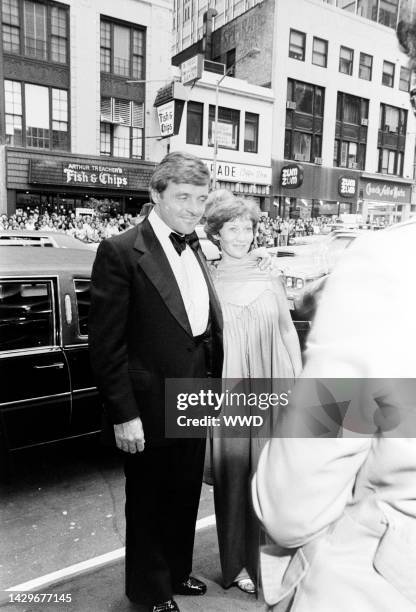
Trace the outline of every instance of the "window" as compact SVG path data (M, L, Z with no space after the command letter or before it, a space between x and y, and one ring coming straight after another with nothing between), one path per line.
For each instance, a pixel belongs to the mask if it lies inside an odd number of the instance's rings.
M406 131L407 115L407 111L399 108L383 104L381 106L379 129L383 132L386 132L401 135L405 135Z
M228 71L228 75L231 76L235 76L236 53L236 49L234 48L226 52L226 70Z
M305 59L306 34L302 32L296 30L290 29L289 50L289 57L302 61L306 60Z
M397 20L398 8L399 0L379 0L379 11L378 22L384 25L395 29L397 25Z
M328 45L328 41L315 37L314 36L313 40L312 63L319 66L327 68Z
M359 76L360 79L371 81L372 77L372 72L373 56L364 53L360 53Z
M403 175L403 166L407 117L407 111L403 109L391 106L385 104L381 104L380 111L380 117L378 141L379 149L379 167L378 171L383 173L399 175Z
M258 153L258 135L259 119L259 115L257 114L246 112L245 115L245 122L244 145L244 152Z
M6 140L7 144L43 149L69 150L68 99L68 92L65 90L5 80ZM23 95L25 103L25 112L23 118L22 105Z
M51 282L40 282L20 281L16 282L2 281L0 285L0 350L5 351L35 348L54 345L54 325L52 291Z
M3 32L3 50L7 53L21 54L40 60L66 64L68 60L68 8L45 3L36 2L29 0L3 0L2 6L3 10L2 26ZM23 48L21 51L21 25L23 25ZM22 17L23 24L19 23Z
M321 158L322 148L323 116L324 108L324 89L308 83L288 79L287 94L288 103L286 114L285 150L284 157L288 159L293 159L298 161L315 162L315 158Z
M22 104L21 83L19 82L5 80L5 113L6 135L6 144L17 146L22 146Z
M408 92L410 88L410 70L407 68L402 66L400 69L400 74L399 89L403 91Z
M186 140L187 144L203 145L203 103L189 101L187 105L187 125Z
M69 144L68 139L68 95L66 90L52 89L52 149L68 149Z
M20 38L19 15L19 11L18 0L3 0L2 15L3 51L11 53L20 53Z
M336 125L334 149L334 166L365 170L366 147L367 141L367 125L369 113L369 100L341 92L338 92L337 98Z
M47 45L46 22L46 6L42 4L37 3L27 0L24 1L24 49L25 55L43 60L47 60Z
M144 79L145 75L144 59L145 57L145 31L140 28L136 28L126 25L121 25L107 21L102 20L100 26L100 68L102 72L110 73L121 76L139 80Z
M340 48L339 67L339 72L349 75L352 75L353 71L353 65L354 51L349 48L341 46Z
M382 84L389 87L393 87L394 85L394 80L395 66L392 62L384 61L383 63Z
M78 324L79 326L78 331L79 335L84 336L88 336L88 318L90 306L91 299L90 292L90 280L74 280L74 285L77 303L78 315Z
M104 156L111 156L129 158L143 158L143 153L144 105L136 102L122 99L102 97L101 102L100 145L100 154Z
M51 60L58 63L66 63L67 59L67 23L66 18L67 14L66 10L56 7L51 7Z
M403 175L403 170L404 152L395 150L388 149L384 148L384 149L379 148L379 166L378 171L385 174L399 175Z
M240 111L222 107L218 107L218 114L217 137L217 143L219 148L225 148L237 150L239 149L239 135ZM209 111L208 142L209 146L214 146L215 136L215 107L210 104Z

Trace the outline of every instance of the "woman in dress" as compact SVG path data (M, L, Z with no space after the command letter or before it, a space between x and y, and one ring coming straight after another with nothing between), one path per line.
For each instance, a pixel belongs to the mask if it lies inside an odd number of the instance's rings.
M276 392L277 378L292 381L301 371L301 354L297 335L291 319L285 292L280 279L272 269L260 270L256 259L250 252L253 247L260 212L255 203L249 200L237 198L228 192L212 193L208 200L205 229L208 237L218 245L221 251L221 261L211 270L222 309L224 321L224 356L223 379L236 379L241 380L238 391L248 392L258 390L258 384L252 379L268 379L261 384L262 391ZM266 440L251 432L249 437L228 437L224 427L212 429L210 450L219 546L224 586L236 585L245 592L255 593L257 584L260 529L251 506L250 495L250 480L256 468L258 456ZM276 415L276 408L270 408L262 414L269 419L267 431L271 432Z

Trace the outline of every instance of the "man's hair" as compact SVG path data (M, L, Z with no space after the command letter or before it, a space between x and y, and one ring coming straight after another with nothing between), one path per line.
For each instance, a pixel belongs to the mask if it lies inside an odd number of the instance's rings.
M176 184L184 183L201 186L208 185L210 180L210 176L208 168L205 163L196 156L183 152L171 152L164 157L155 170L151 179L149 189L162 193L167 187L170 181Z
M217 244L218 240L215 238L225 223L238 218L248 218L252 224L254 235L260 218L260 211L258 206L253 200L237 197L227 190L219 190L211 192L206 201L207 205L205 216L205 230L208 238L212 241Z

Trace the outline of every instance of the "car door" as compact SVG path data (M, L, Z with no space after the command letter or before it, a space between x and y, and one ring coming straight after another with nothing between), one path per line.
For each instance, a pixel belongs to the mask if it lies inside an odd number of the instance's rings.
M60 327L57 278L0 278L0 381L0 431L2 444L7 451L60 439L66 437L69 428L71 405L70 382L68 365L60 343Z
M68 278L65 290L65 297L64 348L71 374L72 394L71 435L78 435L96 432L101 429L102 407L96 387L90 363L88 341L88 318L90 303L90 277L79 276Z

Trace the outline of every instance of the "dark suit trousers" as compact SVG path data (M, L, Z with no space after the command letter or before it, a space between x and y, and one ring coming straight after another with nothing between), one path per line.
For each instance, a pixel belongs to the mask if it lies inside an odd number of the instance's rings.
M133 601L147 605L163 602L173 597L172 585L187 579L191 572L196 521L202 482L206 439L178 439L164 445L153 445L148 440L144 452L125 456L126 496L126 595ZM194 377L206 377L206 363L204 346L200 345L191 358L195 366Z

